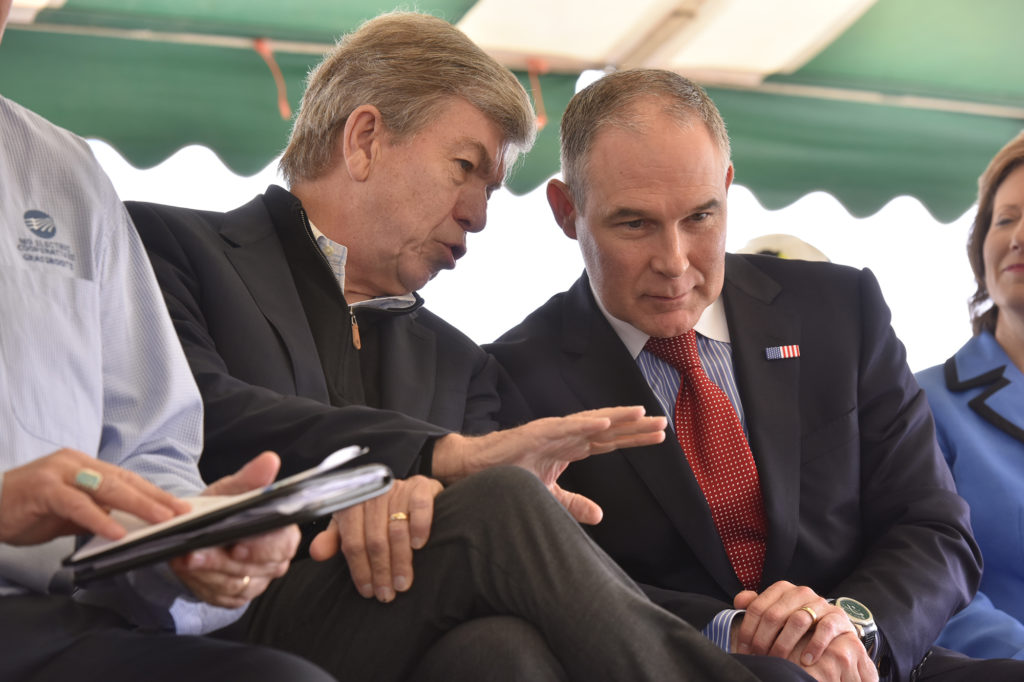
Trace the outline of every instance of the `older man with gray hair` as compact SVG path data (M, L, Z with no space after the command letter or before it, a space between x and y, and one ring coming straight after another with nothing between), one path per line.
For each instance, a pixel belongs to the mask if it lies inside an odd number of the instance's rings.
M335 674L352 679L573 679L584 680L745 679L751 674L703 641L691 627L650 603L572 521L597 522L601 511L590 501L559 488L554 480L569 461L625 446L660 442L666 422L633 406L535 422L495 434L504 378L493 358L424 307L415 291L466 253L466 236L485 227L487 201L516 157L533 143L534 121L528 98L516 78L445 21L419 14L397 13L373 19L338 43L311 76L282 165L290 189L275 186L239 209L224 214L130 203L206 405L206 444L201 467L211 477L253 449L272 447L281 453L284 472L311 465L342 444L368 445L367 459L389 464L400 479L390 493L336 516L309 546L314 561L300 561L245 615L240 637L305 655ZM782 668L778 679L797 679Z

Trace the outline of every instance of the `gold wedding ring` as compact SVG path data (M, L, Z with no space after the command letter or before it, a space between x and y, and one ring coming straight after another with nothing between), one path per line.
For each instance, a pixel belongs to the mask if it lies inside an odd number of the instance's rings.
M815 612L809 605L807 605L800 607L799 611L804 611L809 614L812 619L812 624L816 624L819 620L819 616Z
M404 512L397 512L390 514L389 519L391 521L401 521L408 520L408 514Z
M242 584L237 594L241 594L245 592L249 585L251 581L251 575L245 575L242 579Z
M74 478L74 485L83 490L90 492L96 492L102 483L103 477L101 473L91 468L82 468L76 474Z

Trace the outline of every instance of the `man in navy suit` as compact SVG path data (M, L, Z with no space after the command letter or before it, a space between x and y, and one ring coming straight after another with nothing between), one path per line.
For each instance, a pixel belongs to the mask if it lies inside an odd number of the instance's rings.
M656 601L687 619L726 649L795 660L819 680L922 679L978 673L975 664L928 650L944 621L968 601L979 583L980 561L964 501L957 496L937 448L928 406L906 365L904 349L889 327L889 314L872 273L828 264L725 254L727 192L733 178L728 137L717 109L700 87L677 75L657 70L631 70L608 75L574 96L562 121L562 180L551 180L546 195L562 232L579 243L587 270L571 289L554 297L488 348L511 374L527 405L506 405L505 421L564 414L604 405L643 404L649 413L675 416L675 428L661 445L632 448L571 464L559 482L599 503L605 518L589 532ZM689 413L683 395L710 380L725 430L746 459L700 462L717 426L697 426L712 414L704 403ZM702 370L680 369L657 348L689 337ZM729 467L716 489L704 481ZM733 555L737 531L746 545ZM982 663L999 671L1004 661Z

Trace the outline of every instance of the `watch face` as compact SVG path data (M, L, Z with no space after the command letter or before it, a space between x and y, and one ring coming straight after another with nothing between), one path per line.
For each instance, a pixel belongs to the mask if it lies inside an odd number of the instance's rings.
M850 598L840 598L836 603L851 619L857 621L868 622L872 620L872 615L868 609L862 603Z

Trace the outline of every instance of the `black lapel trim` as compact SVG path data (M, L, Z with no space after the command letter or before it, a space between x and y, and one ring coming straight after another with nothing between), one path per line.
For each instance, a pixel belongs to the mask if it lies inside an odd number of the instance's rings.
M973 378L963 381L959 379L954 355L948 359L944 366L944 372L946 385L949 390L958 392L973 388L988 386L988 388L967 402L969 407L982 417L1015 439L1024 442L1024 430L1006 419L986 404L987 399L995 393L1010 384L1010 380L1004 377L1005 365L997 367L990 371Z

